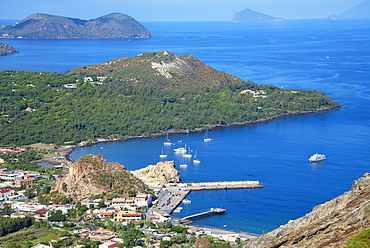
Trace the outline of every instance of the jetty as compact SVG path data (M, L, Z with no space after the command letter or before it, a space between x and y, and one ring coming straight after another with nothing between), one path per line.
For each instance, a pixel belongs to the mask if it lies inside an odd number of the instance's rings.
M214 214L219 214L223 213L227 211L226 209L218 208L212 208L208 210L200 213L195 214L188 216L182 218L183 221L187 221L193 219L202 217Z
M166 184L162 187L158 196L157 207L153 208L164 212L170 214L176 209L191 191L212 190L240 189L246 189L263 188L259 181L215 181L217 182L180 183L172 183Z

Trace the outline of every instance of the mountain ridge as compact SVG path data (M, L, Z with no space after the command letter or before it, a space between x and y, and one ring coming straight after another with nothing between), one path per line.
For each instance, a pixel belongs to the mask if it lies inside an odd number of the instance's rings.
M72 18L55 15L39 13L36 13L29 16L20 21L10 25L4 25L0 27L0 38L37 39L114 39L129 38L134 39L151 38L151 34L146 28L133 18L125 14L115 12L90 20L84 20L76 18Z

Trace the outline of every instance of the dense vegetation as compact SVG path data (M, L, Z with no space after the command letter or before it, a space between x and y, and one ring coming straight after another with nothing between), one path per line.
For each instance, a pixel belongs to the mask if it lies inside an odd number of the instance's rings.
M0 237L7 235L8 233L12 233L24 228L32 225L34 220L32 217L28 216L27 216L23 218L8 218L0 217Z
M5 38L43 39L96 39L119 38L151 38L150 32L143 26L133 18L127 15L119 13L111 13L92 20L84 20L53 15L36 13L22 20L11 25L6 25L0 26L0 37Z
M347 241L345 248L365 248L370 247L370 229L366 229L350 237Z
M242 123L275 117L280 115L327 109L338 105L327 96L314 90L284 90L271 85L258 85L252 82L247 82L223 72L217 71L190 56L166 55L162 52L146 54L129 59L123 59L108 63L115 66L101 65L78 68L67 74L27 71L0 71L0 118L2 131L0 135L0 144L23 145L41 142L62 144L68 141L80 142L78 141L100 138L121 138L159 133L169 130L191 130L235 123ZM93 83L79 79L77 89L61 87L65 85L75 83L76 79L91 76L95 81L98 75L108 77L101 83ZM153 61L160 63L181 63L187 65L173 68L164 72L152 66ZM261 92L257 96L250 92L239 93L247 89ZM120 72L116 67L125 67Z

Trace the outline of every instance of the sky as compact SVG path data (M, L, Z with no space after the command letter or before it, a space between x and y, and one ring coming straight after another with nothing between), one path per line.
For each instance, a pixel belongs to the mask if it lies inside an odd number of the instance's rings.
M230 21L235 13L246 8L276 17L287 19L312 19L326 17L332 14L339 14L366 0L1 0L0 15L0 19L21 20L34 13L44 13L88 20L96 18L109 13L118 12L127 14L139 21Z

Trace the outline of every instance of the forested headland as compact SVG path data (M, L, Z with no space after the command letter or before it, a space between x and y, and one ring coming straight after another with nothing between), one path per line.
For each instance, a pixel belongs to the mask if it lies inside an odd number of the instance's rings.
M189 55L178 56L167 52L146 53L130 58L120 58L98 65L79 67L67 73L57 73L29 71L0 71L0 120L1 126L0 141L1 145L26 145L41 142L61 145L68 142L76 143L85 140L94 140L98 138L123 139L129 137L162 134L167 131L186 130L192 131L201 128L251 122L275 117L286 114L295 114L313 111L323 111L340 106L325 94L312 90L282 89L272 85L259 85L216 70Z

